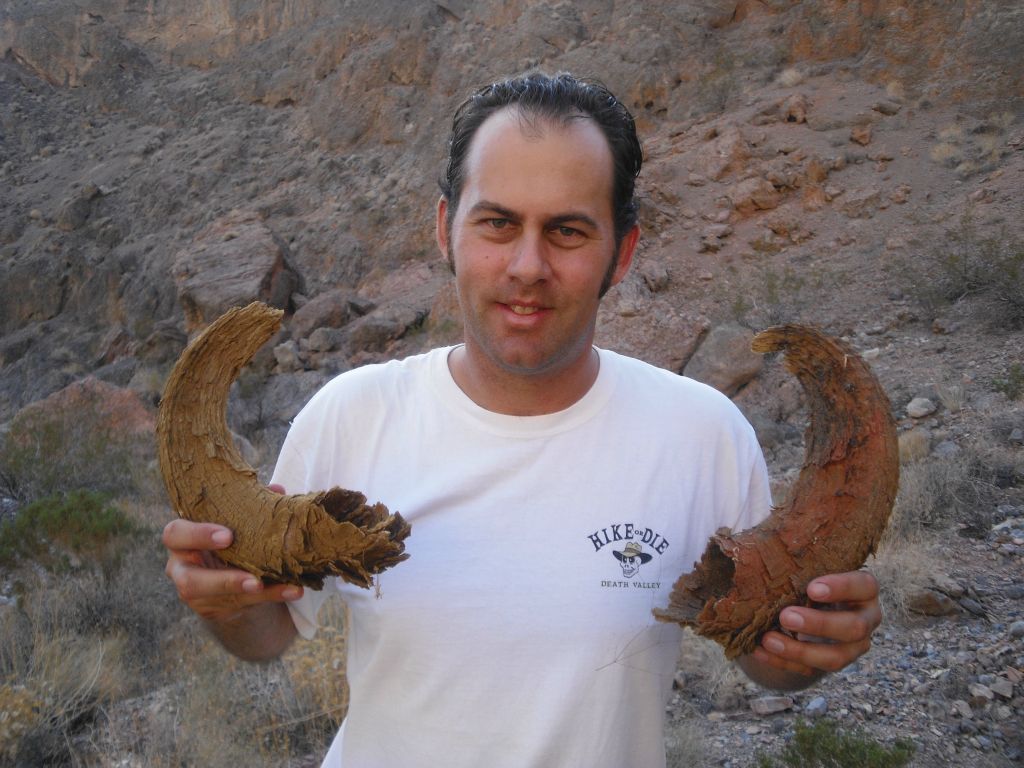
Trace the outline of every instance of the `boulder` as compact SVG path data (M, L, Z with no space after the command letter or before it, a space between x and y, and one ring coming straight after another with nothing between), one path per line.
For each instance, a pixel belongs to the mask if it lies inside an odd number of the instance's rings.
M760 210L768 210L776 208L779 204L781 196L772 184L764 178L756 177L739 182L731 187L726 194L733 208L740 213L748 214Z
M87 377L21 409L14 417L0 449L0 465L13 479L17 487L31 497L80 488L89 488L114 492L130 490L138 477L139 468L146 467L155 457L155 414L135 392L91 377Z
M915 397L907 404L906 411L908 416L915 419L919 419L935 413L937 406L933 401L925 397Z
M255 300L263 301L275 307L284 308L297 284L297 277L286 263L283 251L272 233L254 212L236 210L215 221L198 233L191 246L175 255L172 272L177 288L179 301L184 311L187 332L191 333L202 328L232 307L245 305Z
M316 328L338 328L346 324L354 314L350 303L353 293L344 289L334 289L323 293L311 299L295 312L288 326L293 339L304 339Z
M840 208L845 215L851 218L871 218L878 207L881 199L880 191L874 187L847 193Z
M684 369L685 375L714 387L730 397L759 374L763 366L763 356L753 352L750 347L754 332L738 325L728 324L717 326L710 331Z
M694 353L701 338L710 326L708 319L697 313L681 311L668 302L657 298L648 299L638 303L634 297L626 298L629 307L625 315L620 311L613 295L619 289L614 289L606 297L598 316L595 342L597 346L613 349L671 371L680 372Z
M715 132L699 154L692 171L698 176L717 181L730 173L741 169L750 155L750 146L736 125L726 126L721 132Z

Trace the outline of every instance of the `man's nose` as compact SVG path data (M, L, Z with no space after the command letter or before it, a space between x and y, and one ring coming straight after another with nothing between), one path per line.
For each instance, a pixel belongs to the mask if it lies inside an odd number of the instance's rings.
M541 233L524 232L523 236L516 241L513 253L507 267L508 274L519 282L526 284L532 284L547 279L550 274L550 266L548 260L547 245Z

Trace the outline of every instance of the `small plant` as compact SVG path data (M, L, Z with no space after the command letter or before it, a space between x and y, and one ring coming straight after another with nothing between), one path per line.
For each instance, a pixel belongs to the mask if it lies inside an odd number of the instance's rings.
M1020 363L1012 363L1007 370L1005 377L997 378L993 383L995 391L1000 392L1006 396L1009 400L1015 400L1024 395L1024 366Z
M798 319L801 308L808 303L807 290L810 286L804 276L796 270L788 266L780 272L770 267L762 267L751 280L742 280L730 306L734 319L743 324L753 327L760 328L794 321Z
M730 101L739 91L739 84L736 73L736 62L730 53L718 53L715 57L713 68L700 79L697 96L697 102L706 112L715 113L723 112Z
M65 495L61 494L52 495L29 504L12 518L0 524L0 565L11 567L19 560L30 558L51 566L66 565L68 552L76 555L105 553L116 539L137 533L140 527L119 509L111 504L107 496L92 491L78 490ZM54 552L54 544L60 551Z
M775 757L762 754L758 756L758 768L778 768L783 765L792 768L900 768L908 764L916 749L911 741L899 739L891 746L887 746L857 731L845 732L833 721L825 719L811 725L797 721L792 742L785 746Z
M926 279L917 281L909 289L928 312L936 313L944 306L971 298L976 299L982 317L996 326L1014 329L1024 328L1024 240L1011 235L1004 229L993 235L985 236L979 234L968 212L961 220L959 227L947 234L942 245L936 250L926 273Z

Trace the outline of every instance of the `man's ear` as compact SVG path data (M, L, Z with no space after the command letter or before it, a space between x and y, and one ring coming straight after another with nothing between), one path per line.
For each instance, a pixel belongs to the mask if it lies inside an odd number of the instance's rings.
M447 219L447 213L448 201L446 197L442 195L439 199L437 204L435 228L435 239L438 247L444 259L449 262Z
M624 236L619 246L618 259L610 281L608 287L618 284L626 275L631 265L635 251L639 241L640 233L640 228L638 224L632 227Z

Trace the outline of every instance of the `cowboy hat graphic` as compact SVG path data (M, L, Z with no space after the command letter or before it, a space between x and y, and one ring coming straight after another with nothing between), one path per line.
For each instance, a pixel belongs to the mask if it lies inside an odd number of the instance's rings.
M617 551L613 550L613 554L620 562L625 577L629 578L637 573L640 565L649 562L652 558L651 554L643 552L641 545L634 541L630 541L624 547L622 551Z

